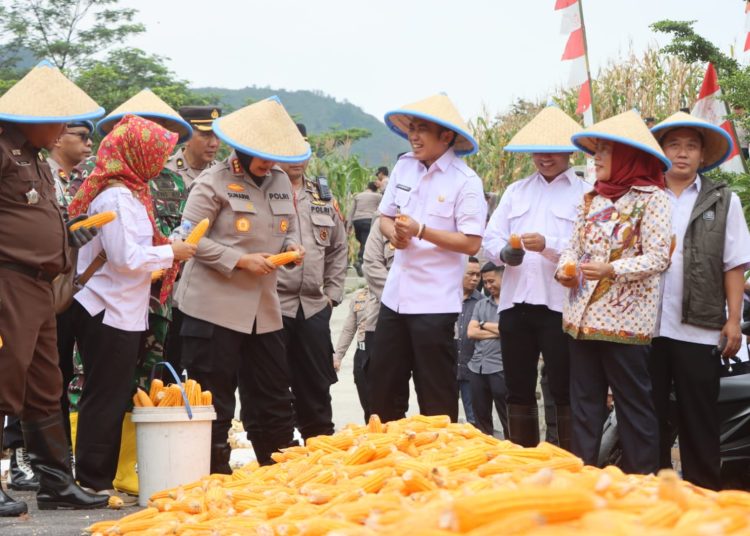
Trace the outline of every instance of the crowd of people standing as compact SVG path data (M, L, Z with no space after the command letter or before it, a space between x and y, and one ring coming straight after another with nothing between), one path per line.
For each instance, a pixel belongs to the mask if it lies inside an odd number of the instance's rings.
M10 488L36 489L40 509L103 507L114 493L122 423L136 384L145 388L154 365L167 360L212 392L217 418L212 425L211 472L230 473L228 435L239 391L240 417L260 464L272 464L271 453L295 444L295 427L304 439L334 432L330 389L350 342L356 338L354 377L365 419L376 413L384 422L406 416L412 380L421 413L458 419L459 393L468 419L485 433L493 433L492 406L496 407L504 436L525 447L540 442L536 392L541 354L558 443L595 465L609 388L618 406L625 470L645 474L669 464L665 406L672 382L676 385L684 477L707 488L719 488L716 346L727 356L739 349L744 272L750 265L750 238L737 195L701 174L725 160L733 143L722 130L681 112L650 129L631 111L584 129L557 108L546 108L515 136L504 150L531 153L536 172L511 184L490 216L481 179L461 157L478 151L478 144L450 99L440 94L386 113L386 125L412 145L391 171L383 167L344 218L325 181L305 173L311 154L304 125L295 124L278 99L271 97L223 116L217 107L188 107L175 111L148 89L138 93L94 125L104 110L52 66L42 62L0 98L0 220L6 230L0 239L0 423L10 416L6 437L13 451ZM350 318L335 349L331 341L330 314L343 301L350 229L361 243L355 264L368 284L351 299ZM570 169L571 152L581 150L594 156L597 180L591 186ZM0 516L26 513L27 506L0 491ZM99 229L74 226L84 218L110 211L117 217ZM70 426L68 386L76 393L77 427L74 453ZM72 304L56 302L65 273L71 273ZM183 240L205 218L210 224L197 247ZM294 251L298 260L279 268L268 259L272 254ZM220 141L232 149L227 159L215 161ZM95 157L91 155L94 130L104 135Z

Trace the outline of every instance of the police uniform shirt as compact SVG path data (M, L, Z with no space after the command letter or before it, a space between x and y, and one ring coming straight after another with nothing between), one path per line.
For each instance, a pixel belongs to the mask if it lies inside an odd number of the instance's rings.
M430 229L460 233L481 237L485 227L487 209L481 180L469 166L450 149L427 169L411 152L402 156L395 166L379 209L381 214L394 218L400 213L408 215ZM395 312L407 314L460 313L463 295L462 280L467 256L441 248L427 241L413 237L405 249L397 250L382 296L382 303Z
M276 286L276 270L265 276L256 276L235 266L245 253L266 253L275 254L283 251L290 245L299 243L290 179L281 169L274 167L259 187L243 169L234 151L228 159L208 169L192 187L184 212L184 219L196 223L207 217L210 222L209 230L200 242L195 257L186 263L176 297L182 311L187 315L236 331L251 334L255 324L258 335L282 329L281 311Z
M55 184L55 189L58 202L63 208L67 208L73 196L70 191L70 186L72 181L77 178L80 173L77 167L73 169L72 173L68 175L59 163L49 156L47 162L50 168Z
M189 189L194 181L195 181L202 172L210 168L216 164L216 161L212 161L203 169L197 169L190 167L185 156L185 147L180 147L175 154L170 157L166 163L165 168L177 173L182 177L186 187Z
M365 246L363 258L363 270L365 279L369 288L365 331L374 332L376 327L380 305L380 301L387 277L394 258L395 248L380 230L379 215L373 221Z
M278 270L278 289L283 316L295 318L301 305L306 319L323 310L328 304L327 298L339 304L343 299L343 291L348 261L348 245L345 229L337 208L332 201L325 201L321 199L316 185L305 178L302 188L294 192L296 209L296 221L302 244L305 249L304 264L287 268L283 267Z
M0 235L0 262L18 263L53 274L67 270L70 266L67 245L67 234L62 211L57 201L54 181L48 164L38 150L12 125L3 122L0 126L0 228L4 230Z

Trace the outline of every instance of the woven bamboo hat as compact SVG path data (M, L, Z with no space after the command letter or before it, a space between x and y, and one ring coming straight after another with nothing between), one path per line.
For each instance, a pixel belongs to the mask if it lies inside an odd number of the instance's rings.
M120 105L97 124L97 130L101 135L105 135L127 114L137 115L144 118L154 120L169 130L179 135L178 143L183 143L192 137L192 127L173 109L165 102L150 90L147 87Z
M573 135L583 130L581 126L556 106L548 106L540 112L526 125L515 134L504 150L510 152L559 153L574 152L580 150L569 141Z
M302 162L310 158L311 154L310 146L305 140L294 122L285 109L278 97L274 96L252 104L213 121L213 131L223 141L240 152L275 162L290 163Z
M475 153L478 149L478 143L470 133L467 125L454 105L446 95L439 94L411 104L406 105L396 110L388 112L385 116L385 122L390 129L403 138L407 139L409 126L412 117L416 117L433 122L455 132L457 137L453 147L456 154L461 155L469 155Z
M18 123L65 123L99 118L104 114L104 110L82 90L62 74L60 70L46 60L39 63L0 98L0 119Z
M698 131L703 141L704 158L702 167L697 170L701 173L708 171L718 166L726 160L731 153L732 147L731 137L725 130L706 121L683 112L678 112L653 127L651 131L660 144L669 131L679 128L690 128Z
M631 146L659 159L664 165L665 170L671 169L671 162L664 154L656 140L637 112L630 110L597 123L572 136L571 140L577 147L590 154L595 153L596 139L603 139L618 142Z

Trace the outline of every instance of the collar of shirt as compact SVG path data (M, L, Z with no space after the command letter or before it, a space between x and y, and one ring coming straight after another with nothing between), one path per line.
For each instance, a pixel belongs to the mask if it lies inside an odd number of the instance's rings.
M700 175L698 174L695 178L693 182L681 192L680 196L686 193L690 193L692 192L696 193L700 193L702 184ZM664 189L668 195L673 199L677 199L677 195L669 188Z
M432 171L434 168L444 172L454 163L454 160L458 159L453 149L449 148L445 153L434 162L429 168L425 167L422 161L418 161L421 172L428 171ZM412 152L411 152L401 157L416 160L417 159Z
M574 168L568 168L562 173L557 176L551 181L547 181L541 173L537 171L531 178L537 181L541 181L545 185L551 185L557 182L566 181L570 184L572 184L574 179L578 179L573 169Z
M463 302L465 303L471 301L477 301L482 300L484 296L478 291L477 290L473 290L469 297L464 299Z

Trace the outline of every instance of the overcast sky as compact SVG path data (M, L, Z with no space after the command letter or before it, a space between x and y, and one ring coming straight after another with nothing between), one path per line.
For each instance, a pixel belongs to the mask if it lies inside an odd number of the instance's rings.
M560 34L560 14L554 11L555 0L265 0L122 0L121 5L137 8L147 31L126 43L169 58L169 66L192 85L237 88L253 85L290 89L315 89L357 105L379 118L388 110L441 91L448 94L467 118L477 115L485 108L492 113L503 111L517 98L546 98L554 88L567 82L570 67L560 60L567 36ZM728 53L733 45L739 55L744 44L744 4L739 0L583 0L592 72L627 52L630 47L639 52L650 44L666 44L666 37L652 33L648 25L661 19L697 20L696 30Z

